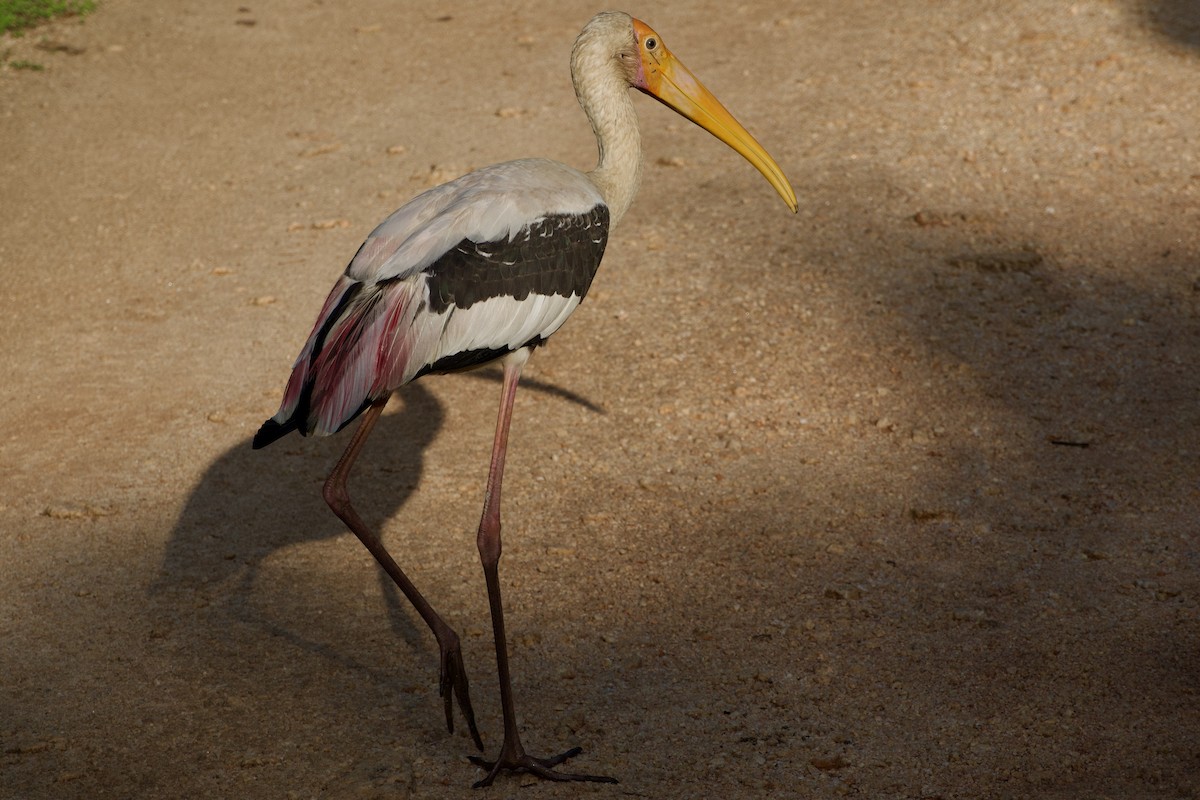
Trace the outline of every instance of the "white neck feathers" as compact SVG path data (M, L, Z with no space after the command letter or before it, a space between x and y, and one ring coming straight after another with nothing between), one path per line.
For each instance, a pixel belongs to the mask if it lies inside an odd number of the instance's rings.
M610 224L615 225L628 209L639 187L642 163L640 135L636 113L629 92L629 80L620 55L636 47L630 16L619 13L597 15L586 27L576 41L572 54L572 75L577 97L590 122L598 142L599 153L597 167L588 175L600 191L610 210Z

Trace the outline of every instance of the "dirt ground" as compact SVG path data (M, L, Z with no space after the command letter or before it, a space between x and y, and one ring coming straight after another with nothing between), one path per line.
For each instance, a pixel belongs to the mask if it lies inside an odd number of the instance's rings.
M699 0L625 9L645 19L776 156L801 196L796 216L737 154L652 101L641 99L646 179L584 306L531 364L517 405L505 491L504 579L519 716L532 752L584 747L572 768L617 776L618 786L553 785L510 776L473 795L470 739L443 728L432 637L320 500L320 484L348 438L290 439L252 453L249 437L276 408L289 368L332 282L374 223L416 192L475 166L536 154L591 168L596 147L570 88L567 59L575 33L597 8L580 2L103 2L96 13L3 41L0 93L0 796L7 798L750 797L989 798L1179 798L1200 796L1200 368L1200 6L1109 0L802 0L737 6ZM476 709L488 748L500 745L499 705L485 591L474 542L499 388L494 372L424 379L392 401L352 484L369 520L463 639Z

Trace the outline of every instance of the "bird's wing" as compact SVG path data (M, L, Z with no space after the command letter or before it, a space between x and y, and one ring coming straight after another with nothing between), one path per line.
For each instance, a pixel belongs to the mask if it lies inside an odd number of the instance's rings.
M404 278L427 267L464 240L489 243L517 235L525 226L543 216L557 214L583 214L605 201L585 174L560 163L544 159L522 159L482 168L416 196L374 229L346 269L346 275L364 281Z
M416 338L429 349L419 348L420 361L415 374L460 369L487 362L500 355L545 340L561 326L586 295L606 247L609 216L607 206L600 204L581 214L549 214L529 222L510 238L481 242L464 239L420 273L427 290L422 322L435 329Z
M281 408L256 436L255 445L260 447L292 430L321 435L338 431L375 399L425 373L468 368L542 341L557 330L583 299L600 262L607 239L608 210L589 182L583 192L571 186L574 176L556 185L558 201L529 202L535 187L545 195L545 166L534 162L544 181L527 181L526 192L512 191L512 180L496 180L495 167L482 176L475 173L420 196L377 227L332 290L292 371ZM509 192L496 191L495 185L508 185Z

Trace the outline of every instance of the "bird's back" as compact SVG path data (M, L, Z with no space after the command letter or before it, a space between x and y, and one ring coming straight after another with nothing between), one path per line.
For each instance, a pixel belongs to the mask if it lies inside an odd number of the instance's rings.
M260 448L292 430L321 436L339 430L374 400L425 373L471 368L523 347L538 345L556 331L584 298L600 262L607 239L609 215L601 195L585 174L568 166L544 159L528 159L489 166L423 193L392 214L368 236L329 295L291 374L280 409L257 433L253 445Z

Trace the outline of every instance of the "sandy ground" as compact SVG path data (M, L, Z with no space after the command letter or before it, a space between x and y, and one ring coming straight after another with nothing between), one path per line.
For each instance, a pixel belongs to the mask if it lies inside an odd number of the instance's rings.
M0 796L7 798L611 797L1182 798L1200 795L1200 541L1196 523L1200 489L1200 11L1194 3L1103 0L810 0L737 6L700 0L626 9L646 19L779 159L802 198L793 217L752 167L653 101L641 100L647 179L582 309L531 364L518 403L505 493L505 584L519 713L531 751L584 747L574 769L616 775L619 786L556 786L511 776L474 795L467 735L443 729L432 637L320 501L320 483L347 439L289 439L258 453L249 448L332 281L375 222L422 188L494 160L542 154L590 169L595 146L569 86L568 48L595 6L572 2L402 4L385 2L103 3L97 13L2 42L9 60L37 60L45 71L0 70ZM464 640L477 714L490 749L501 739L494 659L474 535L499 389L494 373L424 379L392 402L353 484L367 517Z

